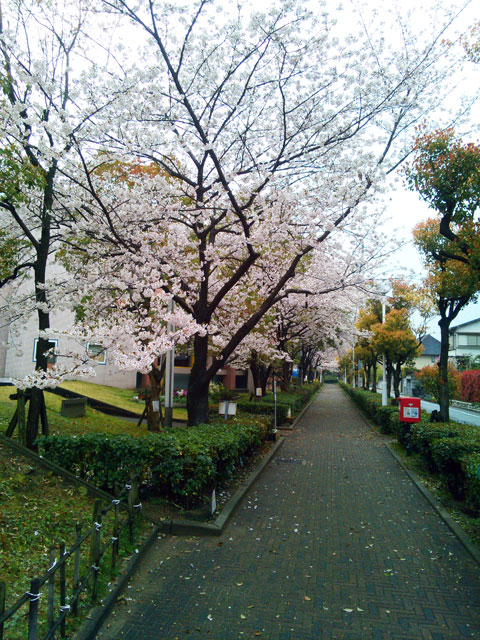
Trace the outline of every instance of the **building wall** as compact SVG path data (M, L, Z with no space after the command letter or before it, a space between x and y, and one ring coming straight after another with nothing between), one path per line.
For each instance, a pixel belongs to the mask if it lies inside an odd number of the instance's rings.
M448 356L458 358L469 356L473 357L480 356L480 319L455 328L454 329L451 336L450 343L451 348Z

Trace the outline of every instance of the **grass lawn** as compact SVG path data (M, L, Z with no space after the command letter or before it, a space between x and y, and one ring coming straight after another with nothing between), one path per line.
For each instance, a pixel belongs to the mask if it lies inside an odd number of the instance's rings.
M61 387L80 394L136 413L140 416L143 412L144 408L144 403L133 399L139 393L138 389L124 389L77 380L75 381L66 381L60 385ZM173 408L173 415L174 419L187 419L187 414L186 409L180 408Z
M81 523L84 533L91 527L94 501L83 488L74 487L62 478L36 465L32 460L14 452L0 442L0 580L6 583L6 609L30 588L30 580L35 577L41 577L50 567L50 546L64 541L68 550L75 542L75 523ZM27 602L12 619L6 623L5 638L12 640L23 640L28 636L26 631L28 604ZM47 593L45 585L41 590L40 607L40 621L45 620L47 600ZM112 519L109 513L104 520L103 526L106 535L111 535ZM148 523L141 522L137 535L147 535L152 528ZM88 563L89 540L81 547L84 566ZM124 550L121 555L130 555L133 551L128 542L128 537L123 535ZM67 564L67 582L71 582L73 565L70 560ZM88 596L81 597L80 606L90 607ZM108 571L100 581L105 584L110 578ZM108 566L110 555L108 551L104 561ZM67 592L67 599L71 593L71 583ZM55 554L58 559L58 547Z
M46 392L45 398L49 423L52 435L59 434L69 434L92 433L103 431L111 433L128 433L132 435L142 435L147 433L146 421L139 427L133 422L101 413L87 406L85 416L78 418L67 418L60 415L62 398L55 394ZM10 386L0 386L0 431L5 432L16 407L16 401L9 400L9 396L15 392L15 388ZM174 419L186 419L186 409L174 409Z

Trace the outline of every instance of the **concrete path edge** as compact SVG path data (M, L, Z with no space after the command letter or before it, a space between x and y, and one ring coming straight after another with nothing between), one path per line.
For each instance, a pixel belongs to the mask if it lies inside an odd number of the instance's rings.
M404 471L418 490L437 513L461 543L477 564L480 565L480 549L472 542L464 531L453 519L445 509L441 506L437 500L416 475L406 467L401 459L389 444L385 444L386 448ZM364 413L346 392L343 390L344 394L351 400L368 426L376 433L377 432L374 426Z
M157 527L138 550L129 560L124 570L111 591L107 597L103 600L103 604L97 606L91 610L80 628L74 635L74 640L93 640L105 621L133 575L147 553L158 537L159 531Z
M459 540L472 557L476 563L480 565L480 550L470 540L463 530L453 519L432 494L417 477L415 474L404 465L402 460L389 444L384 445L393 457L405 472L416 487L442 519L452 532Z
M210 535L219 536L248 491L253 485L284 442L283 437L278 440L256 468L248 477L244 484L240 487L226 504L213 524L184 520L171 520L156 528L135 555L131 557L123 573L102 605L95 607L89 614L86 620L74 636L75 640L92 640L101 628L111 611L145 556L158 537L158 533L167 533L171 535Z
M172 535L204 535L217 536L221 535L227 523L247 493L259 477L264 469L274 456L283 443L285 438L280 438L242 485L224 506L222 510L213 523L205 523L183 519L173 519L165 522L159 525L159 531Z

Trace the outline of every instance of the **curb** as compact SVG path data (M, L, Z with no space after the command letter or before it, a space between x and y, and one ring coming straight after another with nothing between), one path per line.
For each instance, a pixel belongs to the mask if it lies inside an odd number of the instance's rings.
M320 387L313 395L308 403L304 407L292 423L291 425L285 426L281 426L277 427L277 430L281 430L290 431L294 429L307 410L308 410L322 389Z
M403 470L415 486L464 547L478 565L480 565L480 549L474 544L470 540L462 528L458 525L444 508L440 504L434 496L423 484L415 474L405 466L402 460L389 444L384 443L385 447ZM347 393L344 391L345 395L349 398L367 425L377 434L376 430L370 421Z
M472 557L477 564L480 565L480 550L470 540L463 530L453 519L445 509L440 504L434 496L423 484L412 471L407 468L396 452L392 449L390 445L385 444L386 448L397 462L420 492L458 539Z
M114 587L102 604L90 611L81 627L74 635L74 640L92 640L97 634L130 580L134 574L140 563L152 546L158 537L159 530L155 529L136 554L129 559L128 563Z
M273 446L260 463L224 506L222 510L213 523L204 523L182 519L173 519L157 525L160 532L171 535L220 536L229 520L247 493L253 485L284 442L284 438L280 438Z

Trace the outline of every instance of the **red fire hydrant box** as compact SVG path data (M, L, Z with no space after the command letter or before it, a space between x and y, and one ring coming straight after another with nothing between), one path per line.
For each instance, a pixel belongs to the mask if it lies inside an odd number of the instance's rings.
M419 398L407 397L399 397L400 405L400 409L399 418L401 422L405 422L412 423L420 422L421 418L421 402Z

